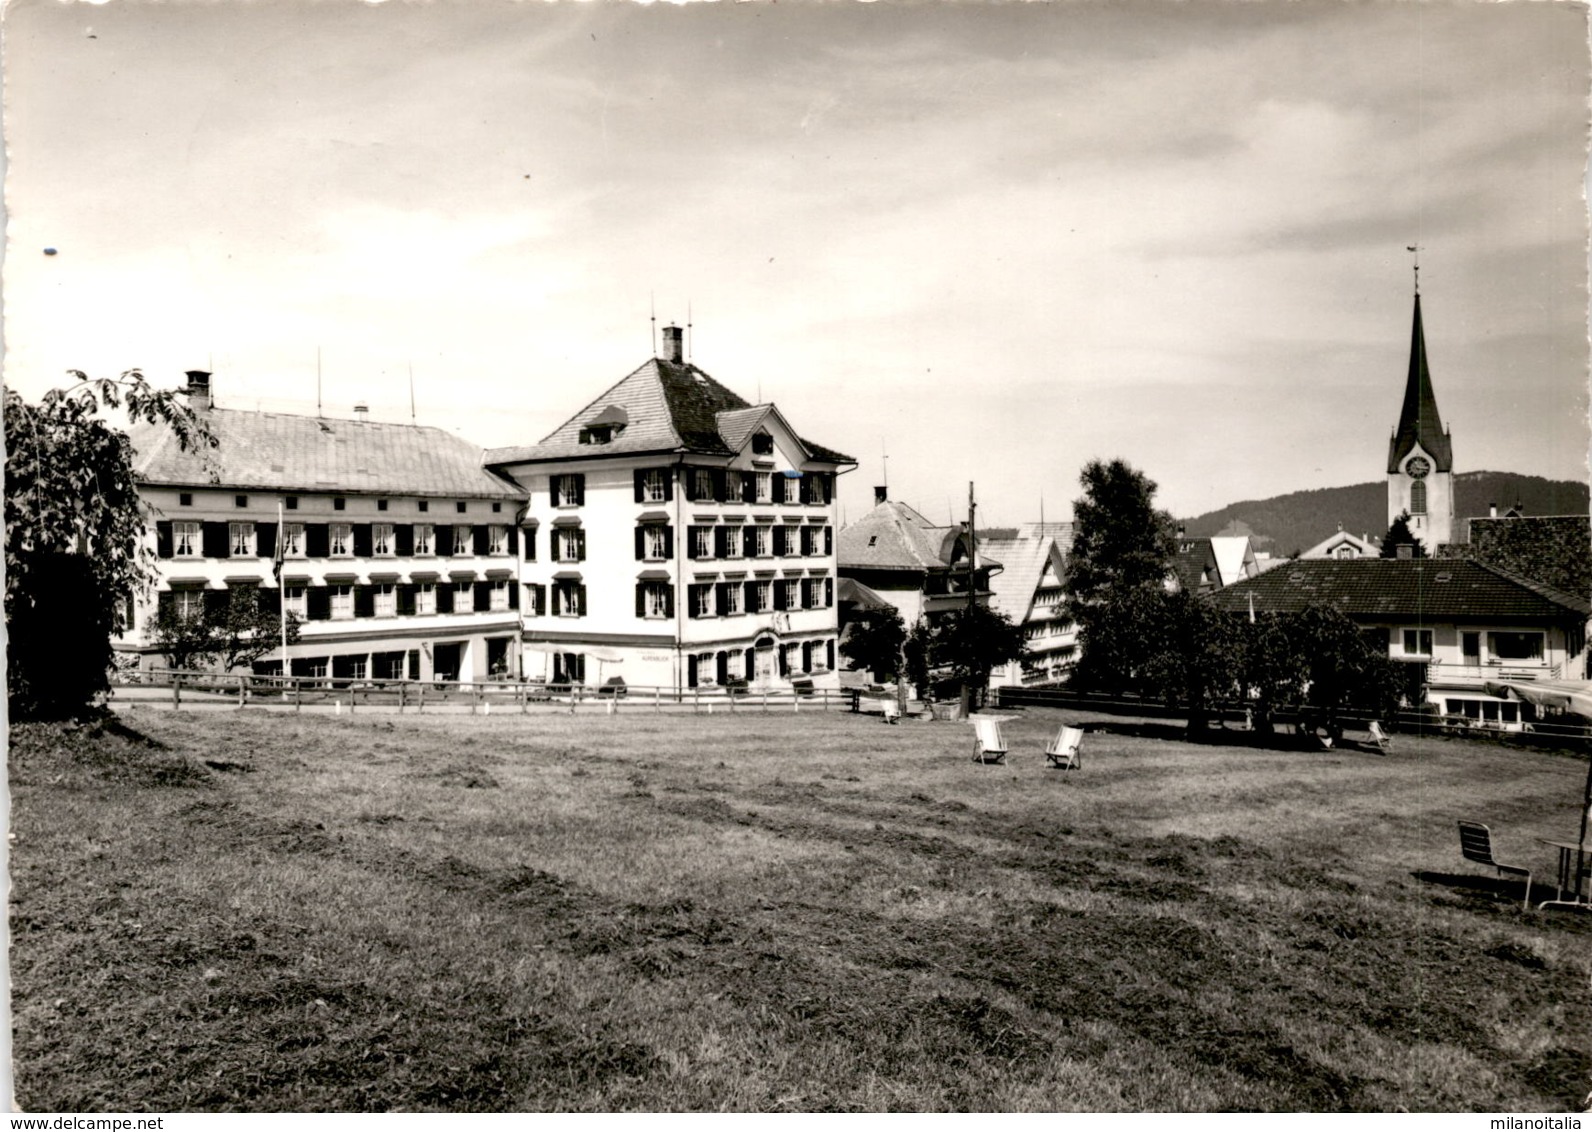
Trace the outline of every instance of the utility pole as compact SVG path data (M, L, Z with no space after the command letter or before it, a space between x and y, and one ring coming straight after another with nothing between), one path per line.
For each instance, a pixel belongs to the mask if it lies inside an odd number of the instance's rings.
M975 574L977 562L974 483L970 480L968 497L967 544L967 611L969 628L972 623L971 616L976 603L976 589ZM961 693L961 715L965 720L970 715L973 701L973 688L964 682Z

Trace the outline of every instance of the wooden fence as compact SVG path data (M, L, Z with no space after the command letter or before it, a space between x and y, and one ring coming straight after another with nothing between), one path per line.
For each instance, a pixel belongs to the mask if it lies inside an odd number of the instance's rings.
M503 679L464 681L391 679L381 680L218 673L171 669L141 670L136 681L124 680L116 685L118 690L170 690L169 706L206 705L331 708L335 711L375 710L401 713L467 709L473 713L550 711L616 713L682 711L706 714L747 712L858 711L863 706L856 691L797 687L688 688L612 685L592 686ZM142 696L148 702L165 703L165 696Z

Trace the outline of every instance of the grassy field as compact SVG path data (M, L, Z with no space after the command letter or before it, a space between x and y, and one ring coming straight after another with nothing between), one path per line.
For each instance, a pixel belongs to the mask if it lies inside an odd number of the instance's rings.
M1592 915L1520 913L1519 892L1459 858L1455 818L1489 821L1502 854L1547 876L1553 859L1533 838L1573 835L1584 763L1568 756L1402 737L1391 756L1185 744L1149 725L1095 719L1079 773L1045 770L1040 748L1063 716L1034 710L1008 721L1009 766L974 765L966 724L884 724L859 716L297 717L254 710L175 714L143 707L107 727L12 729L12 967L17 1101L28 1110L532 1109L1578 1110L1592 1083Z

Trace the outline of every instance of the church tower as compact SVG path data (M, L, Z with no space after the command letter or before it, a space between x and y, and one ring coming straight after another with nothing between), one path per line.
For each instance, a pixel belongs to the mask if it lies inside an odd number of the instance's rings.
M1390 442L1388 462L1388 523L1408 511L1410 532L1421 541L1426 552L1432 555L1439 544L1453 542L1454 508L1451 437L1441 424L1427 360L1417 275L1409 367L1401 414Z

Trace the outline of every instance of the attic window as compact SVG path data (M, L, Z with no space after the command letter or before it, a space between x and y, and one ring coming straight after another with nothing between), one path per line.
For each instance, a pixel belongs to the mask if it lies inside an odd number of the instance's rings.
M1451 573L1445 571L1439 573L1434 576L1433 581L1439 583L1444 583L1450 581L1452 576Z
M772 435L764 431L760 431L751 437L752 451L754 455L772 455L774 451L774 441Z
M876 535L870 536L867 546L872 547L876 545L878 536Z
M583 445L609 444L624 431L625 425L621 423L605 423L587 426L580 429L579 436L579 443Z

